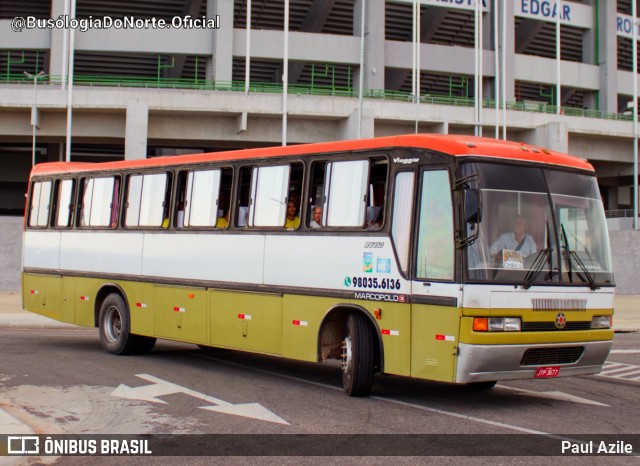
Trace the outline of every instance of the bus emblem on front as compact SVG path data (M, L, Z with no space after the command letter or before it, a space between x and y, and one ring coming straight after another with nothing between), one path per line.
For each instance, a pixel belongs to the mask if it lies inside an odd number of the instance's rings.
M556 328L558 329L562 329L565 327L566 323L566 318L564 314L562 313L558 313L556 317L555 324Z

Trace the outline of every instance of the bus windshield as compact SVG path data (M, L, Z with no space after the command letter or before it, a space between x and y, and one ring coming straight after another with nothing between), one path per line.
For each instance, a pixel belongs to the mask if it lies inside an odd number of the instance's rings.
M462 166L463 175L470 178L472 187L480 190L482 211L481 220L477 225L477 240L467 248L467 277L469 281L507 283L529 287L535 284L544 285L570 284L587 285L594 289L600 286L613 285L610 251L605 216L595 177L563 171L530 167L485 163L467 163Z

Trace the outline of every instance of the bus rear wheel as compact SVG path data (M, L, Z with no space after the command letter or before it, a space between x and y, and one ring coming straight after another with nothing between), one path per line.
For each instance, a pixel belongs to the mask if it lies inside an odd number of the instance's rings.
M113 293L106 297L101 306L98 319L100 340L103 347L109 353L120 355L149 352L153 347L155 343L155 338L133 335L130 334L130 316L128 308L123 298L119 294Z
M360 314L350 314L346 323L344 335L342 342L342 355L341 359L343 386L346 393L351 396L366 396L370 393L373 380L375 366L374 361L375 354L373 336L366 318Z

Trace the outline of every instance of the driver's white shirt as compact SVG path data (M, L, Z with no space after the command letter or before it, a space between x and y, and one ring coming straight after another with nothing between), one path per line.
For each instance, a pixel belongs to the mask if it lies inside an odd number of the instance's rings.
M515 240L515 232L506 232L499 236L497 240L490 246L490 254L492 255L504 249L511 250L516 250L520 242ZM536 244L531 235L526 234L522 245L519 250L524 259L525 258L537 252Z

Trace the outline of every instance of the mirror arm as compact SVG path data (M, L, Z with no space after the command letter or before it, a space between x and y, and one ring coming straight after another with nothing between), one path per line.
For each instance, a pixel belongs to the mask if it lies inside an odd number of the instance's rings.
M458 249L462 249L471 245L476 241L479 235L479 231L478 224L474 222L473 227L473 231L471 235L461 239L456 240L456 245Z

